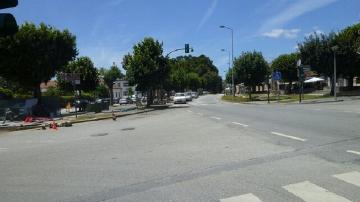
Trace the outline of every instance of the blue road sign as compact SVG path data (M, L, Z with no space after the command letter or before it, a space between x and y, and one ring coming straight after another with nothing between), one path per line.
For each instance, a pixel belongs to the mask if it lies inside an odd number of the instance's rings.
M277 71L275 71L274 73L273 71L272 78L274 81L280 81L282 77L281 72Z

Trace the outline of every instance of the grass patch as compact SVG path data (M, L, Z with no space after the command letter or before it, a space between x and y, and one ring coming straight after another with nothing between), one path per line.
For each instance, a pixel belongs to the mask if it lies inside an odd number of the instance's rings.
M230 95L226 95L222 97L222 100L230 102L235 102L242 103L246 102L267 101L268 99L267 94L254 94L253 93L251 101L248 96L249 95L243 96L236 96L234 97ZM281 95L279 96L271 94L270 97L270 101L278 101L284 103L290 102L294 102L299 100L299 95L297 94L285 95ZM329 95L320 95L308 94L304 94L302 100L307 100L318 99L327 98L331 96Z

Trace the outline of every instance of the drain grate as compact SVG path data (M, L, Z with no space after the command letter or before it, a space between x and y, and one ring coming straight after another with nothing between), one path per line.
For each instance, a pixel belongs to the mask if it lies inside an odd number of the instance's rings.
M106 136L109 134L107 133L97 133L99 134L94 134L90 136L92 137L99 137Z
M131 127L127 128L120 129L123 131L128 131L135 130L135 128Z

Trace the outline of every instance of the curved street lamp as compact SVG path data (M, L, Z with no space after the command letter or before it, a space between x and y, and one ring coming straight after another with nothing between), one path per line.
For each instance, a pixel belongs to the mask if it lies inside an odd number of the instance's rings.
M232 65L231 64L232 68L232 92L233 96L235 96L235 92L234 87L235 89L234 82L234 73L233 71L234 67L233 69L234 61L234 53L233 55L234 49L234 43L233 34L234 30L232 28L222 25L221 24L220 28L225 29L227 29L231 31L232 45L231 57Z

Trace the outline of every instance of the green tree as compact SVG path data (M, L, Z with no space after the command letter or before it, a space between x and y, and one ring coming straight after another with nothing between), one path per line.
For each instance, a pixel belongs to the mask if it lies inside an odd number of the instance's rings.
M123 59L123 67L126 71L126 76L129 81L130 85L136 85L139 91L147 92L147 96L148 100L147 104L151 105L153 101L153 92L157 89L162 89L164 85L166 78L168 74L168 67L166 58L162 56L163 52L163 48L161 43L157 41L152 38L145 38L144 40L137 44L133 48L133 53L125 55Z
M340 73L349 80L350 87L353 87L353 78L356 76L360 76L360 55L356 53L360 46L360 36L359 32L360 28L360 23L350 26L339 32L335 39L336 43L339 47L339 49L336 54L337 54L337 60L339 72Z
M109 90L110 100L110 105L114 104L113 103L113 85L116 80L120 78L123 78L124 76L121 72L121 70L114 64L109 68L111 69L105 70L101 70L104 74L104 82L106 86L107 86Z
M201 88L206 89L212 92L221 92L222 88L223 87L219 88L219 86L222 86L222 81L220 82L218 75L218 70L213 64L213 63L207 56L203 55L197 57L191 56L183 56L175 58L170 61L170 77L171 82L174 86L174 89L179 90L183 90L187 89L195 91Z
M108 88L104 85L98 85L95 90L94 93L95 97L98 98L109 98L109 92Z
M20 28L18 32L12 37L0 38L0 75L10 81L16 82L23 87L33 91L33 95L41 102L41 97L40 84L43 82L47 82L54 77L56 72L62 70L65 65L70 61L74 59L77 54L76 43L76 38L67 30L61 31L42 23L38 26L31 23L25 23Z
M256 51L252 52L247 52L243 53L240 57L235 59L234 64L235 73L240 82L244 83L244 85L248 87L249 98L251 99L251 94L254 89L255 91L255 86L260 84L265 81L266 77L268 73L268 65L264 58L263 57L261 52L257 52Z
M327 34L319 34L315 33L305 38L305 42L298 44L301 59L303 64L311 66L312 70L320 74L331 78L331 85L332 87L331 94L333 94L333 64L334 60L333 59L333 52L331 48L337 44L335 40L336 34L332 32L333 33Z
M289 91L291 94L292 87L292 83L297 80L297 60L299 59L299 55L297 53L294 53L290 54L285 54L281 55L272 61L271 69L274 73L274 71L280 71L282 75L282 79L287 82L289 82Z
M79 89L86 92L94 91L98 85L99 83L98 70L95 68L93 63L89 57L80 57L75 60L76 61L71 61L62 71L62 72L69 73L76 73L80 74L80 84ZM58 78L58 84L61 90L68 91L72 91L73 87L71 83L64 81L59 77Z

